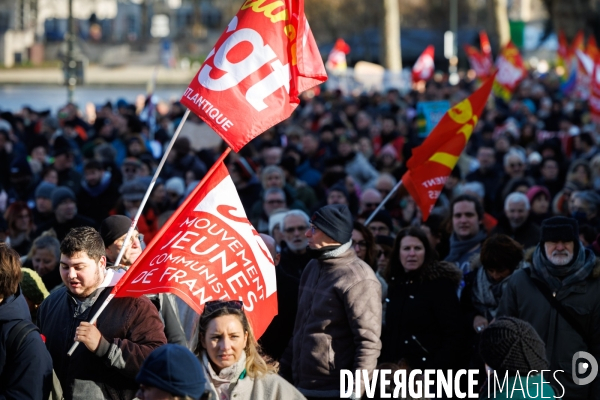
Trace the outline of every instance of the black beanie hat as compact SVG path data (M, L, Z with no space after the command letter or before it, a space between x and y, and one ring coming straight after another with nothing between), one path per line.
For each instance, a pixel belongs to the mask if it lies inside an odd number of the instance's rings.
M144 385L155 387L175 396L189 396L194 399L198 399L205 393L207 380L205 373L201 364L197 357L189 350L183 346L175 344L165 344L152 352L144 361L136 378L137 382Z
M108 217L101 223L100 230L100 234L103 240L105 247L107 247L114 243L116 240L127 233L132 223L131 219L123 215L113 215Z
M390 214L387 210L381 209L375 214L369 223L376 221L377 222L381 222L385 224L391 233L392 231L393 233L393 223L392 218Z
M542 223L540 241L542 243L549 241L555 242L559 241L566 242L573 241L576 246L579 242L579 229L577 220L571 218L560 216L545 219Z
M310 222L332 239L341 244L345 244L351 240L353 225L353 218L347 206L339 204L335 204L322 207L314 213Z
M480 340L480 354L487 365L502 374L507 372L514 375L517 371L521 374L526 374L530 371L548 369L549 365L546 356L544 343L535 330L528 322L512 317L499 317L482 332Z

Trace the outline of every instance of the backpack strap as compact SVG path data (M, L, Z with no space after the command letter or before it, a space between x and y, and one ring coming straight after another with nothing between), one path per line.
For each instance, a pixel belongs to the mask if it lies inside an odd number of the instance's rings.
M524 270L530 279L544 296L549 303L567 322L581 337L589 349L592 342L588 334L583 327L566 308L556 299L555 294L551 292L550 288L549 288L537 279L532 278L531 273L531 268L524 268Z
M12 327L9 333L6 343L7 361L11 359L16 354L25 338L32 332L35 331L40 332L39 328L31 322L27 320L20 320L16 325Z

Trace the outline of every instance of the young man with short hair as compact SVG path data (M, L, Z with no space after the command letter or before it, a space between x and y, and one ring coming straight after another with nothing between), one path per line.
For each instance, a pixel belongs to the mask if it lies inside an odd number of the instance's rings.
M137 298L113 298L94 325L88 322L110 294L112 287L102 287L106 271L106 260L104 243L99 233L91 227L72 228L61 244L60 274L65 287L56 290L43 302L38 311L38 323L54 363L54 368L64 392L65 399L78 399L133 398L137 389L135 378L145 358L156 348L166 343L163 324L154 305L144 296ZM66 354L75 341L82 343L71 356Z

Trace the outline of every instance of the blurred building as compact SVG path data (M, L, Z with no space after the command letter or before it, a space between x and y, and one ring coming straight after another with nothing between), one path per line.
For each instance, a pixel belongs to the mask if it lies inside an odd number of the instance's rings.
M35 26L37 18L37 0L0 0L0 64L8 67L28 61L33 56L35 59L35 49L33 48L35 41Z

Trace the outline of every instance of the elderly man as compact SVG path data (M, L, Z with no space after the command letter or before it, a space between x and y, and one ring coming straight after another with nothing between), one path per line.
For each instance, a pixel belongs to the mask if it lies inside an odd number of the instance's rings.
M164 327L157 311L148 298L113 298L95 324L89 324L90 320L111 293L111 287L103 287L106 271L105 247L101 235L92 227L73 228L61 243L60 274L65 286L53 292L39 307L37 319L41 332L46 338L46 345L52 357L54 368L63 390L65 399L80 399L133 398L138 387L135 378L145 358L156 348L167 342L163 331ZM81 344L70 357L67 353L75 340Z
M316 211L305 234L310 248L316 252L316 258L310 261L301 277L298 301L298 310L292 339L280 361L280 373L292 382L307 398L340 398L340 370L367 370L370 374L376 366L381 347L380 339L382 319L381 286L371 267L358 258L351 246L351 237L353 226L352 217L346 205L327 205Z
M540 232L540 227L529 218L530 212L530 204L526 195L519 192L513 192L506 197L504 208L504 213L500 218L496 227L491 233L504 234L512 238L519 243L526 249L537 245Z
M277 293L279 312L261 339L261 345L266 353L275 359L280 359L292 335L298 307L298 295L301 276L307 264L313 257L313 253L308 247L308 241L304 234L309 226L309 216L301 210L290 210L284 216L281 224L284 240L282 249L278 259L275 264L278 289ZM269 243L265 240L268 248Z
M372 213L383 200L381 193L375 189L371 188L364 190L360 197L359 204L359 214L368 213Z
M268 233L269 224L268 223L269 218L275 210L286 208L286 196L284 191L279 188L268 188L263 192L262 207L256 211L253 207L253 214L251 218L252 223L258 232L263 233Z
M579 239L578 224L576 220L564 217L554 217L542 221L540 242L536 248L531 261L531 265L515 272L506 286L497 312L498 316L513 316L529 322L545 342L547 357L550 363L550 369L554 371L560 370L565 371L556 374L557 382L552 382L558 396L570 399L600 399L600 377L586 385L575 384L574 378L584 378L585 376L572 376L572 372L578 373L572 362L576 353L582 351L590 353L596 360L600 360L600 297L600 265L592 251L583 247Z

